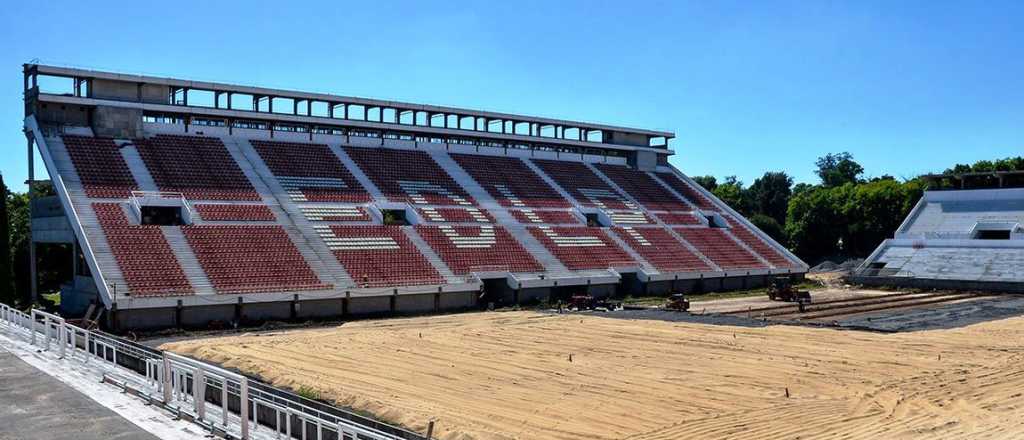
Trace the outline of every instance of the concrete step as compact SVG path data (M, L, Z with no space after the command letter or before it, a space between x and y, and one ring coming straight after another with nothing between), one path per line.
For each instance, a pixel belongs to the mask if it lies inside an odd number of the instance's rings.
M215 290L182 231L180 227L176 226L162 226L161 229L171 249L174 253L177 259L179 264L196 294L203 295L217 294Z
M136 147L127 142L119 142L119 144L130 144L121 148L120 152L136 182L139 189L143 191L159 191L159 189Z

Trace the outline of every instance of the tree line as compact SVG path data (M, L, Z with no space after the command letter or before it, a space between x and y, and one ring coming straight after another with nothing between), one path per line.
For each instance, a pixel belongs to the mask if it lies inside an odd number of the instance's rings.
M850 258L865 258L885 239L890 238L920 198L926 186L923 176L900 180L888 175L867 179L863 178L864 168L847 152L824 155L816 160L815 169L820 182L816 184L794 184L792 177L783 171L770 171L758 178L748 187L735 176L725 177L721 183L714 176L697 176L693 179L742 214L766 233L790 249L811 266L826 259L840 261ZM971 164L958 164L946 170L942 174L1024 170L1024 157L1014 157L993 161L984 160ZM991 186L995 182L984 178L972 180L966 187Z

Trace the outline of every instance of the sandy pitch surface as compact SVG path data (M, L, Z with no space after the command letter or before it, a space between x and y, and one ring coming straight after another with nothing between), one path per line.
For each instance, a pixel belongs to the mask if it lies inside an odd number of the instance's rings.
M332 328L246 335L166 344L164 348L234 367L260 376L276 385L312 387L339 404L375 414L379 418L423 432L428 419L436 416L442 440L562 439L832 439L1024 439L1024 318L1013 318L954 329L895 334L884 334L784 326L753 328L524 312L501 312L355 322Z

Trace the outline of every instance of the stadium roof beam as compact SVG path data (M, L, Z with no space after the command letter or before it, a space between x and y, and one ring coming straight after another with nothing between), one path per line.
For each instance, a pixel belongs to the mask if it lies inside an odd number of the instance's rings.
M942 187L945 180L953 180L958 181L961 189L966 188L968 181L973 180L995 179L997 182L997 187L1002 188L1006 187L1006 180L1009 178L1016 180L1024 177L1024 171L988 171L984 172L949 173L945 174L928 174L921 177L927 181L929 188L938 187Z
M332 120L360 121L391 125L409 125L444 129L468 135L495 133L493 123L501 122L501 134L513 136L527 142L532 138L563 141L569 144L588 144L592 147L609 148L627 147L660 150L662 154L669 154L668 141L676 136L672 132L613 126L609 125L457 108L315 93L136 75L32 64L25 64L24 69L25 92L47 97L57 96L79 98L95 102L80 101L76 103L107 105L110 101L139 103L156 111L156 106L188 107L178 112L196 114L193 108L211 109L228 112L245 112L275 117L285 115ZM38 76L69 78L73 80L73 90L56 94L38 91ZM199 105L189 99L190 90L211 93L211 104ZM252 108L238 108L233 98L235 94L252 97ZM314 104L321 102L327 105L327 115L315 116L312 111ZM361 118L354 118L349 106L363 109ZM394 109L395 117L391 120L383 116L385 109ZM411 125L400 121L405 114L412 114ZM444 119L442 125L431 122L436 116ZM461 123L465 118L474 118L474 124ZM372 109L376 118L367 118L367 112ZM425 114L422 124L419 120L419 114ZM513 129L524 125L525 130Z

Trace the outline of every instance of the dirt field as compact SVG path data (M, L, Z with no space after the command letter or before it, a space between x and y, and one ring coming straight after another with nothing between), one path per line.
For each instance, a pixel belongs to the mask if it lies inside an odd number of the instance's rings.
M784 439L1024 439L1024 318L1010 318L953 329L886 334L786 326L746 327L526 312L503 312L357 322L331 328L248 335L168 344L164 347L256 374L278 385L311 387L339 403L422 432L428 419L436 416L442 439Z

